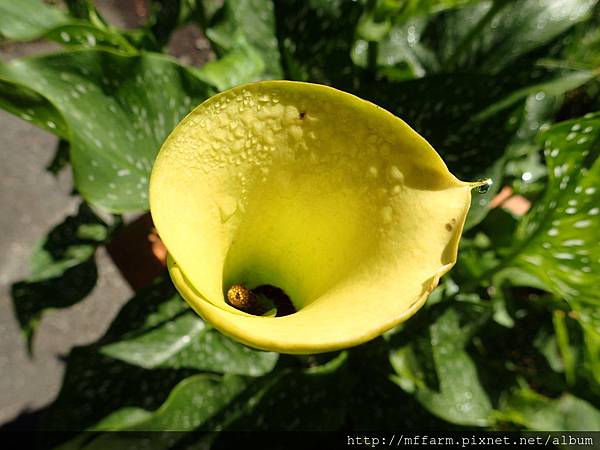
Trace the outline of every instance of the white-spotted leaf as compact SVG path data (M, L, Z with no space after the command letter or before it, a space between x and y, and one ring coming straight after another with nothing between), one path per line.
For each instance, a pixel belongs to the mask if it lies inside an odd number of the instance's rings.
M0 78L4 83L27 87L35 92L60 112L68 129L67 136L70 142L70 157L77 189L87 201L115 212L147 209L147 191L150 168L161 143L171 130L190 109L212 93L212 88L189 71L166 57L150 53L133 56L126 56L106 51L83 50L18 60L0 66ZM0 92L0 98L6 98L10 93Z

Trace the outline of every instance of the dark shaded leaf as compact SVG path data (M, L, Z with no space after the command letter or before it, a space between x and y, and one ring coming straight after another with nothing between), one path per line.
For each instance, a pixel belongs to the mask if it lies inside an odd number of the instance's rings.
M489 310L481 305L465 303L442 306L431 325L410 344L394 349L391 354L391 361L398 375L393 379L407 392L414 393L415 398L431 413L452 423L463 425L484 426L489 424L492 407L491 401L484 387L481 383L475 363L467 352L466 347L474 332L489 318Z
M94 256L95 250L110 236L112 229L93 213L85 203L80 206L76 215L67 217L65 221L54 228L37 247L33 254L31 266L32 275L26 280L15 283L11 290L17 317L27 337L30 350L34 331L43 311L52 308L65 308L74 304L86 297L96 284L97 272Z
M46 168L46 170L56 176L63 169L69 164L69 142L63 139L60 139L57 145L54 156L52 160Z
M182 26L191 21L199 21L202 25L205 20L205 3L200 0L154 0L150 5L150 17L147 25L152 33L156 42L153 50L161 50L168 42L172 34L178 27Z
M87 346L73 349L68 357L68 362L61 390L57 398L50 407L43 425L43 429L57 431L81 431L93 426L106 417L123 408L139 408L147 410L157 409L166 399L172 389L181 381L187 377L193 375L195 371L166 369L146 370L100 354L95 346ZM122 424L113 417L111 426L118 427ZM131 418L125 415L119 419L131 423ZM101 422L98 428L107 428Z
M356 73L352 63L351 56L355 30L363 8L362 2L333 1L327 2L296 0L288 1L274 0L277 32L280 48L282 64L286 78L295 80L308 81L332 85L341 89L349 89L353 86Z

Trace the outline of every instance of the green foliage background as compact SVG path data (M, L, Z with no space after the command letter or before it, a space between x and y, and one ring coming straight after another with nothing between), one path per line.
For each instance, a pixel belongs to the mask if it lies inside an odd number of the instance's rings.
M112 430L179 430L194 434L156 435L144 445L154 449L220 442L215 430L378 430L385 429L600 430L600 217L600 6L596 0L200 0L152 1L149 21L139 29L120 30L105 21L90 0L69 0L65 11L34 0L0 0L0 34L7 40L53 39L64 47L60 52L0 63L0 106L62 139L51 171L69 165L82 202L78 212L48 232L33 255L31 277L12 286L16 313L29 342L46 308L66 308L86 297L96 282L95 250L109 241L121 224L120 213L148 210L147 187L152 162L164 138L187 112L214 93L247 81L278 78L324 83L354 93L394 112L430 141L458 177L467 181L490 176L495 184L486 195L475 194L457 264L414 318L366 345L333 354L297 357L251 350L223 336L195 315L175 292L167 276L135 295L97 343L71 351L61 392L44 420L44 429L67 431L60 448L122 448L132 436L100 433ZM186 67L162 52L172 33L187 22L199 25L209 40L218 58L200 67ZM487 204L504 184L534 204L524 217ZM112 213L110 224L101 218L100 209ZM77 435L81 430L96 430L98 434Z

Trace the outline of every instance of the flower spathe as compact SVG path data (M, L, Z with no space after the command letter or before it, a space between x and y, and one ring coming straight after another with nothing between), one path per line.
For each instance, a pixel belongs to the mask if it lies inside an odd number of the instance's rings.
M150 186L150 203L153 220L169 252L169 270L174 283L184 298L202 317L224 333L250 346L286 353L318 353L364 343L408 318L423 305L428 295L455 262L458 243L470 202L470 190L475 184L456 180L431 146L400 119L373 104L349 94L322 85L285 81L264 81L237 87L210 98L187 116L166 140L154 165ZM241 283L251 288L267 284L284 290L298 311L285 317L258 317L235 309L225 301L228 287Z

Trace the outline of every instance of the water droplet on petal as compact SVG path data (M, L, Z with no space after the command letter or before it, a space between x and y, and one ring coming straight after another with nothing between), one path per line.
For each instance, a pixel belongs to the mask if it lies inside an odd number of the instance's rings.
M482 179L478 181L482 183L482 184L476 187L478 193L480 194L484 194L488 192L493 183L492 179L487 178L489 179Z

